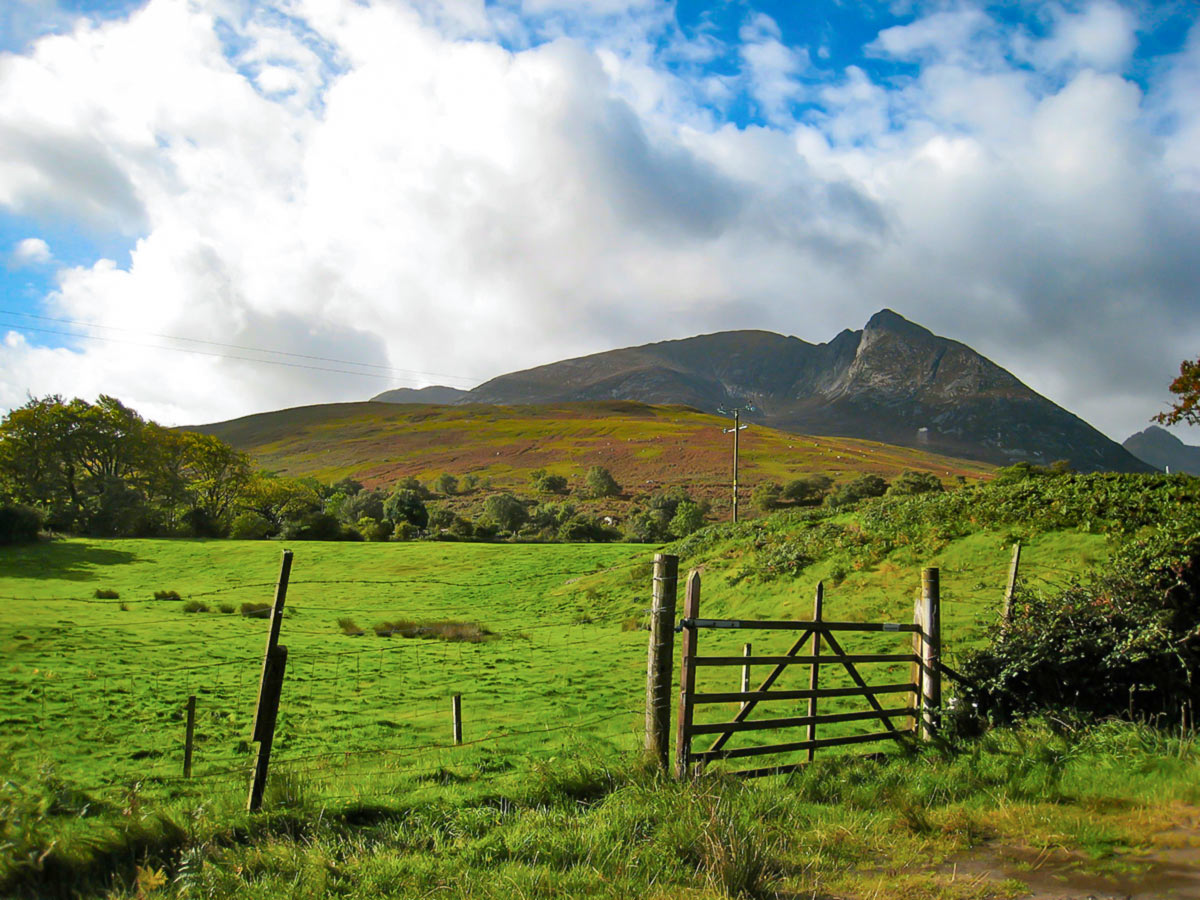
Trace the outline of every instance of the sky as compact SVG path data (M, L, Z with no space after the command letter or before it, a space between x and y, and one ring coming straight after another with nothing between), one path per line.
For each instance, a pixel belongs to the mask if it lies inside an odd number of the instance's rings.
M275 0L0 0L0 411L48 394L116 397L163 424L196 424L285 407L368 398L387 388L439 384L467 388L505 372L607 349L731 329L766 329L822 343L886 306L937 333L966 343L1119 442L1168 406L1179 361L1200 356L1200 6L1194 2L732 2L624 0ZM1178 428L1180 438L1200 444L1200 428Z

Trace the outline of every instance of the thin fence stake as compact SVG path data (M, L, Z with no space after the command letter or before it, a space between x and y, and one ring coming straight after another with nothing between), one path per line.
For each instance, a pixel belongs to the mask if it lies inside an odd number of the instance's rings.
M186 706L186 725L183 766L183 778L192 778L192 764L196 700L195 695L189 695Z
M284 550L272 609L251 740L259 742L253 779L247 805L249 812L260 810L265 788L287 657L287 648L278 643L293 556L292 551Z
M648 645L645 723L645 750L657 760L661 769L667 772L670 747L670 717L674 636L678 567L678 556L657 553L654 558L650 631Z
M461 693L456 693L452 695L452 726L453 742L456 746L462 744L462 726Z
M812 654L814 661L810 666L810 682L809 689L814 692L818 689L820 664L815 660L820 656L821 648L821 634L820 630L814 630L812 638ZM814 603L813 623L821 622L823 614L823 582L819 581L816 587ZM808 717L815 717L817 713L817 699L815 694L808 700ZM812 721L807 727L807 740L811 742L816 741L816 722ZM815 746L809 746L807 753L808 762L813 762L815 754Z

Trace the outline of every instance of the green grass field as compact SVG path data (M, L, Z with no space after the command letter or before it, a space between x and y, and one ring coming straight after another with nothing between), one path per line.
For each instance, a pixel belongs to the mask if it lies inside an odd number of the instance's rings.
M0 826L7 844L0 883L25 896L405 896L447 891L453 896L759 896L767 883L843 897L1018 897L1015 887L954 887L937 865L986 839L1080 848L1094 865L1200 803L1180 790L1198 771L1192 744L1133 733L1109 736L1130 767L1048 735L998 737L965 757L909 756L886 744L892 763L875 768L832 750L811 774L744 785L709 779L689 790L662 783L639 763L652 548L643 545L297 544L281 637L290 654L264 818L243 814L253 747L248 741L267 622L238 614L240 604L271 600L282 546L267 542L72 539L0 550ZM836 560L818 561L799 578L754 579L755 549L744 540L712 541L682 564L700 566L704 616L808 618L816 579L825 578L827 618L909 622L922 564L942 567L945 643L951 660L995 623L1007 573L1010 534L982 530L927 551L902 546L871 565L836 571ZM1105 558L1105 539L1079 531L1027 536L1023 572L1049 586ZM475 622L494 634L478 644L374 635L372 625L400 620ZM794 636L780 632L703 632L703 653L738 653L749 638L758 654L782 653ZM193 780L181 779L184 703L197 696L198 721ZM845 641L848 650L903 650L906 636L880 635ZM463 695L465 745L451 747L449 697ZM700 689L736 689L740 671L705 669ZM849 684L845 675L824 667L822 684ZM802 738L756 731L741 742ZM871 681L903 680L906 673L875 669ZM338 623L348 617L366 633L350 637ZM734 708L709 707L706 716L726 719ZM209 612L184 612L188 600L205 603ZM180 600L154 600L155 591L176 591ZM773 704L769 715L789 715L787 704Z

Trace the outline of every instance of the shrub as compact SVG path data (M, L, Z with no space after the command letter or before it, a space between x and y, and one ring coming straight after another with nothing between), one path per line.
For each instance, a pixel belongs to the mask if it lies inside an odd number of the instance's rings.
M677 505L675 514L671 519L668 527L671 534L678 538L684 537L704 526L704 512L698 504L684 500Z
M262 540L271 535L274 529L272 525L267 519L255 512L243 512L233 519L230 530L230 538L237 540Z
M343 634L351 636L360 636L365 633L363 629L356 625L352 619L348 617L342 617L336 621Z
M1146 718L1163 715L1176 722L1182 705L1200 706L1200 537L1179 538L1162 529L1147 539L1131 542L1116 552L1107 569L1087 581L1070 585L1052 596L1021 589L1015 597L1011 622L997 633L989 647L969 653L961 668L969 686L963 689L959 718L976 708L989 719L1004 722L1039 711L1068 712L1098 717L1115 716Z
M779 507L782 494L782 489L779 484L771 482L762 482L753 489L751 499L754 506L764 512L769 512Z
M182 611L186 613L204 613L210 611L209 606L203 602L198 600L189 600L183 604Z
M171 590L164 590L160 591L155 591L153 596L155 600L164 600L177 601L181 599L180 595L177 591Z
M800 477L789 482L782 489L782 497L798 505L818 505L833 484L833 480L826 475L814 474Z
M442 473L435 479L434 486L436 491L441 494L446 496L450 496L458 492L458 479L453 475L449 473Z
M607 468L593 465L588 471L585 477L585 483L588 496L597 499L616 496L621 493L621 488Z
M120 595L118 591L110 589L96 589L94 593L94 598L99 599L119 599Z
M37 509L23 505L5 504L0 506L0 545L36 542L43 521L43 514Z
M232 614L235 610L234 605L226 603L221 603L218 607L221 613L226 614Z
M255 602L247 602L240 605L240 615L253 618L269 618L272 608L271 603Z
M370 517L363 517L356 523L356 529L365 540L374 542L387 541L393 532L394 527L390 520L379 521Z
M400 521L395 524L391 540L405 542L415 540L419 535L420 531L417 526L407 521Z
M913 495L934 492L940 492L944 490L942 482L932 472L906 470L894 480L887 490L888 495Z
M568 488L568 479L564 476L547 473L546 469L537 469L530 473L530 482L533 490L542 493L566 494Z
M887 490L888 484L880 475L868 474L859 477L838 487L833 493L826 497L826 503L834 508L839 508L853 504L865 499L883 496Z

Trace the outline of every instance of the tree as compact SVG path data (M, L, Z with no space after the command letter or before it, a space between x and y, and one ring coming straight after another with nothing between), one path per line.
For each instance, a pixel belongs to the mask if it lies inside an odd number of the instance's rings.
M699 505L690 501L686 500L678 504L676 511L669 524L669 532L680 539L704 526L704 514Z
M1180 366L1180 375L1169 385L1169 390L1179 398L1169 411L1157 415L1153 418L1161 424L1170 425L1185 422L1191 425L1200 425L1200 359L1192 361L1184 360Z
M458 480L454 475L444 472L435 479L434 486L437 492L445 496L451 496L458 492Z
M826 502L832 507L836 508L856 503L863 499L882 496L887 491L887 483L881 476L873 474L866 474L842 485L833 493L826 498Z
M486 515L503 530L513 533L517 532L528 519L528 514L524 506L513 494L506 492L489 496L485 502L484 507Z
M401 489L414 491L420 499L425 500L432 498L432 492L414 476L407 476L402 479L394 486L394 490L399 490Z
M607 468L593 465L588 471L585 478L588 496L597 499L615 496L621 494L621 488Z
M422 529L427 526L429 517L428 512L421 496L414 489L401 487L395 490L388 498L384 504L384 517L396 523L407 522L418 528Z

